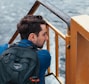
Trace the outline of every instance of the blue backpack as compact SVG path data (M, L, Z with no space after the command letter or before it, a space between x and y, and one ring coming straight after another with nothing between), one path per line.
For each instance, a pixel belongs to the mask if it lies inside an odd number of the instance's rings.
M1 47L0 52L2 53L0 57L0 84L39 84L39 80L38 76L39 72L39 62L38 57L36 51L33 47L22 47L15 45L13 45L8 48L8 47L6 44L3 48L1 46L0 49Z

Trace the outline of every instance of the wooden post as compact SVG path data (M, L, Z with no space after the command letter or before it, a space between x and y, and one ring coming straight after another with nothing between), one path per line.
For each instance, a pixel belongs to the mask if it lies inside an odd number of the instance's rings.
M89 16L87 15L82 15L80 16L76 16L71 18L70 31L71 36L70 39L70 57L69 60L70 58L69 66L71 66L67 68L69 68L69 79L65 80L69 82L69 84L88 84L89 82Z

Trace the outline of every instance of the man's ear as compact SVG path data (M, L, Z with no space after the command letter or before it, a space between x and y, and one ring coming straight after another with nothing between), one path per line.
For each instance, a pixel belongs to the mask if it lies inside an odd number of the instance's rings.
M33 42L35 38L36 35L34 33L30 33L28 37L28 41L29 40Z

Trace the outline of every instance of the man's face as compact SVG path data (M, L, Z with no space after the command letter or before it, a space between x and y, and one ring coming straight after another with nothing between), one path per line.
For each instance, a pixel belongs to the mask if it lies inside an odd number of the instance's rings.
M35 41L33 42L36 46L37 45L38 48L42 48L46 40L47 42L48 38L47 31L47 26L44 24L42 24L40 25L42 30L39 32L38 37L36 34L35 39Z

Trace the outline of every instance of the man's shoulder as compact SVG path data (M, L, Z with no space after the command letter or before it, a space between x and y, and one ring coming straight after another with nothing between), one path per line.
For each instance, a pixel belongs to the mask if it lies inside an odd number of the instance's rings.
M44 59L51 60L51 56L48 50L38 50L37 54L38 52L38 56L40 59Z
M8 43L0 45L0 54L1 54L8 48L9 44Z
M49 51L44 49L42 50L38 50L38 53L50 55Z

